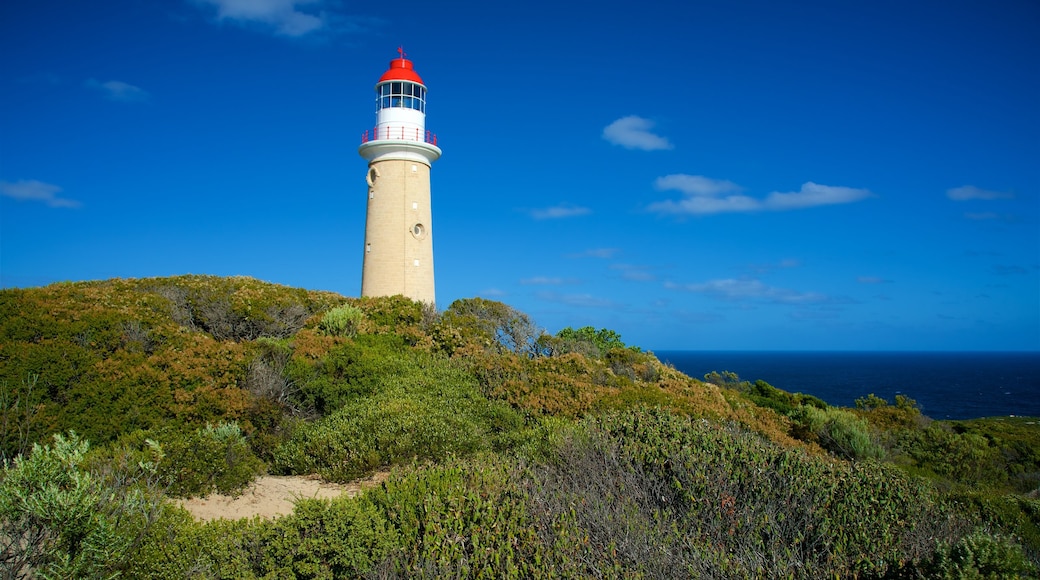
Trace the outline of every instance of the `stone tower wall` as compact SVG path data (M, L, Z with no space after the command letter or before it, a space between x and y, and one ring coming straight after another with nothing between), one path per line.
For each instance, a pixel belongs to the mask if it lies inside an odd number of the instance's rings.
M362 284L362 296L385 296L402 294L410 299L435 304L430 173L430 165L414 160L387 159L374 161L370 164L366 178L369 183Z

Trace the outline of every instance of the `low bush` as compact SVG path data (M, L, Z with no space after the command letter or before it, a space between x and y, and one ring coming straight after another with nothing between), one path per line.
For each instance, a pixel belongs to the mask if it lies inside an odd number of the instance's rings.
M388 521L383 512L367 501L357 501L351 498L341 498L329 501L306 499L298 501L292 514L258 526L247 547L253 573L259 578L357 578L401 545L398 532Z
M1011 579L1035 577L1038 569L1025 555L1020 545L1012 538L982 530L978 530L950 544L946 544L940 547L925 569L928 577L933 578L954 580L969 579Z
M414 353L412 358L398 360L397 373L379 375L371 395L353 399L322 420L301 425L274 453L274 468L283 473L319 473L325 478L340 481L352 480L383 465L397 465L417 459L442 460L452 455L465 455L476 451L508 445L523 423L518 414L504 404L490 402L481 395L474 380L447 360L433 355Z
M325 313L322 317L318 325L318 329L324 334L332 336L341 336L352 337L356 335L360 324L364 316L364 312L358 307L349 304L345 304L333 308Z
M86 469L84 462L90 445L72 432L69 436L54 435L53 445L34 445L29 455L16 458L11 465L5 464L0 479L0 575L5 578L90 578L113 577L121 572L142 542L160 510L160 497L134 479L111 478ZM149 473L155 464L148 462L139 467Z
M984 436L973 432L959 433L949 424L941 422L932 422L927 428L899 431L896 445L900 451L911 458L913 467L920 473L931 474L954 483L1004 487L1010 482L1001 449Z
M251 580L257 578L253 568L253 560L262 556L263 549L256 541L261 529L270 524L258 518L233 520L221 519L205 523L196 522L185 509L168 504L130 562L125 576L130 579L169 580L182 580L188 578L213 578L241 580Z
M299 408L320 416L329 415L349 402L375 394L384 383L411 372L417 354L410 351L401 337L391 334L363 334L353 339L331 346L316 361L296 354L288 363L283 372L285 379L297 387L299 393L295 403Z
M882 457L883 451L879 445L872 440L870 428L866 421L843 409L832 407L822 409L812 406L801 406L792 411L790 416L796 422L795 433L800 439L817 442L824 448L842 458L854 460L877 459Z
M363 498L379 508L399 534L401 547L377 565L367 576L374 578L530 578L562 576L549 567L546 553L535 532L523 493L516 484L518 473L512 462L499 457L488 456L431 467L411 467L394 475L380 488L370 492Z
M781 448L741 430L658 410L615 413L585 424L588 431L567 441L558 460L538 467L528 490L541 537L576 575L734 577L815 577L880 576L912 570L930 558L942 541L955 541L963 524L926 487L895 470L876 463L846 464Z
M241 430L236 423L223 423L189 431L173 430L156 433L140 431L125 436L119 442L101 449L92 460L93 464L103 464L121 456L134 457L146 452L151 441L157 442L163 454L163 459L156 464L156 476L168 495L175 497L203 496L212 493L233 494L238 492L265 471L265 466L254 454Z

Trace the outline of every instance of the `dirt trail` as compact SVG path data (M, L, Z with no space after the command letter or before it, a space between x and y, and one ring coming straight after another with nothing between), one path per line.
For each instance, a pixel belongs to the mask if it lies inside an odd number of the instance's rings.
M190 511L196 520L233 519L249 518L258 515L268 519L292 513L295 501L302 498L316 498L327 499L346 495L352 498L363 490L378 485L387 478L390 472L377 472L370 477L345 484L328 483L315 476L264 476L259 478L238 497L212 494L204 498L192 498L175 502Z

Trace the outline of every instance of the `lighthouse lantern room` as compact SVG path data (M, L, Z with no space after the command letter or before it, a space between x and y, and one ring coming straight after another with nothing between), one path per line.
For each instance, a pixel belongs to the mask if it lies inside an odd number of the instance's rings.
M362 296L383 296L400 295L430 304L435 303L430 175L431 164L441 156L436 137L425 128L427 88L402 49L398 49L399 58L392 60L389 67L376 84L376 125L363 133L359 153L369 163L366 178L368 190L362 284Z

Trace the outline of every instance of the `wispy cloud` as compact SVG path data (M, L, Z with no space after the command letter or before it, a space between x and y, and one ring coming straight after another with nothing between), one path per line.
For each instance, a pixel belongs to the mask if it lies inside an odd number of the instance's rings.
M874 276L857 276L857 282L861 284L866 284L871 285L892 283L892 280Z
M620 250L617 248L593 248L595 249L590 249L583 252L567 255L568 258L587 258L610 259L614 257Z
M1012 199L1015 196L1009 192L1001 192L982 189L972 185L967 185L959 187L948 189L945 195L950 199L956 201L981 200Z
M785 211L820 206L853 203L873 196L869 190L837 186L830 186L807 182L796 192L771 192L764 200L741 194L742 188L731 181L713 179L697 175L676 174L657 178L654 186L659 190L677 190L685 195L681 200L667 200L650 204L648 210L655 213L705 215L709 214L766 211Z
M770 193L763 204L766 209L779 211L828 205L845 204L860 201L873 195L868 190L837 186L828 186L806 181L802 186L800 191L784 193L776 192Z
M565 294L554 292L545 291L536 293L536 297L544 301L562 304L569 306L579 307L600 308L607 308L617 306L614 302L608 299L598 297L588 294Z
M965 218L976 221L997 220L1002 219L1002 215L992 212L965 212L964 215Z
M85 82L87 87L101 92L109 100L125 102L142 102L148 100L150 96L148 92L136 86L120 81L111 80L113 81L100 82L94 79L90 79Z
M558 277L537 276L529 278L521 279L520 282L523 285L560 285L566 283L563 279Z
M623 279L633 281L652 281L656 280L656 276L651 271L651 267L631 264L611 264L609 268L620 272Z
M56 195L62 191L62 187L34 180L21 180L16 182L0 181L0 195L23 201L34 201L44 203L50 207L59 208L79 208L82 204L75 200L60 197Z
M591 209L585 207L568 204L562 204L552 207L529 210L529 215L537 220L566 218L586 215L591 213Z
M993 266L992 269L993 273L1000 276L1006 276L1023 275L1028 273L1029 269L1025 267L1017 265L1007 265L999 264Z
M653 132L654 122L648 119L633 115L624 117L617 120L605 127L602 133L602 138L613 144L629 149L636 149L648 151L673 149L672 145L668 139Z
M500 289L496 288L489 288L483 290L478 293L478 296L485 297L490 297L495 298L504 296L508 293Z
M788 259L783 259L776 263L752 264L748 265L747 270L756 274L763 274L782 269L789 269L796 268L801 266L801 261L793 258L786 258Z
M258 25L279 35L291 37L300 37L320 30L328 26L328 17L326 12L322 10L323 0L194 0L199 4L216 8L218 20L226 20L245 25Z
M706 295L722 300L736 302L758 302L799 305L833 303L833 299L824 294L813 292L802 292L770 286L757 279L742 278L740 279L717 279L701 283L679 284L669 282L664 284L666 288Z

